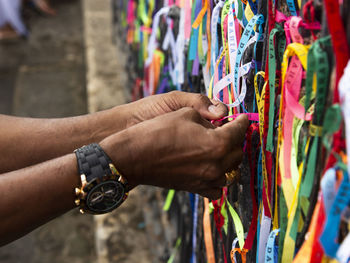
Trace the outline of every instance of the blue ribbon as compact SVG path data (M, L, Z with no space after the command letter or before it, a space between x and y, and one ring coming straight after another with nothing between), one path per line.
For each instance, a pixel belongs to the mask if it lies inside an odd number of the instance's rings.
M255 16L257 13L257 3L253 2L252 0L248 0L249 4L249 5L251 9Z
M293 16L297 16L297 12L296 9L294 2L294 0L287 0L287 5L289 10L292 15Z
M275 261L275 243L276 237L280 230L278 229L274 229L276 230L271 231L269 235L266 247L265 256L265 263L274 263Z
M339 230L341 215L342 211L349 205L350 201L350 185L348 175L344 170L344 178L333 203L327 218L326 224L320 240L326 254L330 257L334 258L336 257L336 253L339 247L339 243L336 242L337 240Z
M196 234L197 230L198 214L198 194L195 194L194 198L193 221L192 238L192 252L191 263L195 263L197 262L196 255L196 245L197 241L196 239L197 235Z
M238 89L239 80L238 75L240 65L242 56L246 46L251 36L254 32L254 28L256 24L260 25L260 24L264 23L264 19L263 15L259 14L260 15L255 15L249 22L247 26L245 28L240 41L238 47L235 65L234 66L234 81L236 93L239 94Z

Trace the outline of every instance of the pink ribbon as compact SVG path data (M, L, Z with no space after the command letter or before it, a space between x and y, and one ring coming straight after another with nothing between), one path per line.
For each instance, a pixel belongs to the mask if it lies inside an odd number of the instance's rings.
M213 123L217 121L222 121L226 119L231 118L234 120L239 116L243 114L248 116L248 120L251 121L259 122L259 114L257 113L236 113L238 114L229 115L231 116L226 116L220 119L216 120L212 120L211 122Z

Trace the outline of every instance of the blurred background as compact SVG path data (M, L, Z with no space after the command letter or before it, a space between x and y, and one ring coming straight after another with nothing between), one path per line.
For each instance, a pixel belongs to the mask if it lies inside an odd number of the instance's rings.
M47 118L74 116L105 109L128 101L129 95L124 87L128 85L125 69L126 59L118 44L118 37L112 31L112 0L35 0L31 1L11 0L0 0L0 113L21 116ZM149 223L145 222L142 210L145 196L141 189L132 193L126 203L114 213L103 216L80 215L77 210L71 212L50 222L17 241L0 248L0 262L12 263L21 262L152 262L164 261L159 258L159 248L150 240L158 240L162 244L160 229L152 213L148 213L147 219ZM153 230L146 235L146 226L150 226ZM153 200L153 193L148 193L148 198ZM151 239L150 233L155 233ZM16 11L12 14L9 10Z

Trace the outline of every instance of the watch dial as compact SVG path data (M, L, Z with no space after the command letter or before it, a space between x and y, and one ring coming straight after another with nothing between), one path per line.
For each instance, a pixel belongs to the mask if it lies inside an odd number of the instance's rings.
M123 200L124 194L124 189L123 185L119 182L110 180L111 181L106 181L99 184L91 189L86 199L87 201L87 206L92 212L99 213L105 213L111 211L120 205Z

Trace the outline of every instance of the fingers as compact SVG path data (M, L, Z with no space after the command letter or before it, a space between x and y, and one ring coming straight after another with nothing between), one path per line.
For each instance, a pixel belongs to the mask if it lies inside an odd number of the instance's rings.
M225 186L226 184L226 178L225 173L222 173L219 178L218 178L214 181L210 183L211 187L216 187L221 188Z
M243 159L243 150L240 148L238 148L238 149L225 156L222 162L222 166L225 172L229 172L238 168L241 163Z
M221 163L221 168L222 172L216 175L216 178L212 180L210 186L215 187L222 187L226 185L226 178L225 173L229 173L233 171L235 171L235 173L238 173L238 168L242 161L243 157L243 152L240 148L230 153L225 156L224 157ZM236 178L239 179L239 178L240 177Z
M177 105L178 109L182 107L190 107L194 109L199 112L202 117L209 120L214 120L219 119L227 115L228 111L227 107L223 103L214 100L210 100L207 96L200 94L181 92L176 91L169 94L176 101L172 104Z
M187 119L195 122L202 125L203 127L207 128L214 129L215 127L211 122L201 116L199 112L194 109L188 107L184 107L177 111L178 113L183 114L183 116Z
M217 128L212 131L212 133L217 134L214 137L216 141L216 148L212 151L213 153L212 158L216 160L217 167L220 167L220 172L216 173L211 182L211 186L217 187L221 187L225 185L226 180L225 175L226 172L230 172L237 169L243 158L243 154L242 145L245 137L245 133L249 123L246 116L242 115L234 121L223 126Z
M214 120L220 119L227 115L228 114L228 110L227 106L219 101L212 99L209 101L213 104L211 105L209 105L208 110L211 114L214 114L212 119L211 116L208 116L207 119Z
M230 145L230 149L234 149L238 146L240 146L243 144L247 128L248 128L249 124L248 117L244 114L242 114L235 120L215 129L215 133L216 131L218 133L220 138L222 139L224 144L226 144L226 143Z

